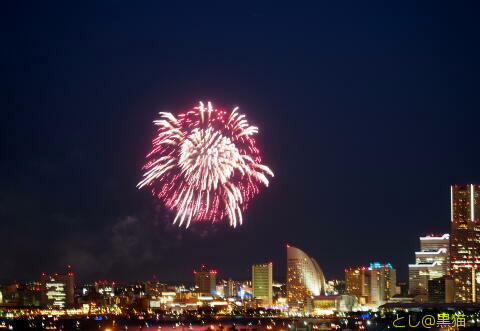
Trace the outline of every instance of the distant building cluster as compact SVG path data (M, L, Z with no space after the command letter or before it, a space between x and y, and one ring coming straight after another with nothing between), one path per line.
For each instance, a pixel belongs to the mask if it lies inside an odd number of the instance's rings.
M346 293L354 296L357 298L360 305L367 305L378 306L387 302L397 294L396 277L396 271L390 263L383 264L378 262L372 262L368 268L364 266L355 268L350 268L345 270L346 288Z
M17 283L1 285L0 290L0 306L6 308L32 307L55 310L75 309L88 313L102 311L108 312L128 309L137 311L152 310L185 311L210 309L224 314L245 312L246 310L265 309L286 313L290 311L301 313L325 309L339 308L346 310L353 306L353 301L346 306L346 295L341 296L328 294L338 294L345 282L336 280L327 282L320 267L316 261L298 248L287 245L287 284L278 283L273 281L273 263L269 262L251 265L251 279L242 281L227 279L217 279L218 271L203 265L193 271L194 286L170 285L154 280L129 284L105 280L101 280L75 287L74 273L69 265L65 273L41 274L40 281L22 285Z
M408 283L397 282L397 272L391 263L372 262L367 265L345 269L345 280L326 280L322 269L315 259L300 249L290 245L286 245L286 283L278 283L273 278L273 262L258 263L251 266L251 278L247 280L219 279L218 271L203 265L193 271L192 281L194 285L168 284L155 280L129 284L100 280L76 287L73 271L69 265L64 273L42 274L38 281L21 284L14 282L0 284L0 308L36 307L40 309L60 310L75 309L79 312L106 311L130 311L161 310L173 312L196 311L206 310L224 314L233 314L258 309L265 309L288 315L318 315L359 310L375 310L379 307L392 307L410 304L463 304L480 302L480 211L479 207L480 185L451 185L451 231L445 234L429 234L419 238L419 248L414 254L414 263L408 265Z
M402 291L401 286L395 286L395 273L393 268L382 267L381 277L375 276L378 280L372 280L372 263L369 268L361 267L345 270L346 288L346 293L354 296L364 305L373 304L380 305L384 303L443 303L447 304L480 302L480 204L480 185L468 184L470 185L451 185L451 198L450 233L437 235L431 234L420 237L420 250L415 252L415 263L408 265L409 276L408 285L408 291ZM375 290L374 282L379 282L378 291ZM389 269L390 276L385 272Z

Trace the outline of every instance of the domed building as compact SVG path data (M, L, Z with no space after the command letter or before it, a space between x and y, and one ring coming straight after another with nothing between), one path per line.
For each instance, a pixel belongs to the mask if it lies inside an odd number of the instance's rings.
M301 309L305 309L313 296L325 295L325 277L320 267L316 261L301 250L293 246L287 245L287 291L288 303L290 307L295 307Z

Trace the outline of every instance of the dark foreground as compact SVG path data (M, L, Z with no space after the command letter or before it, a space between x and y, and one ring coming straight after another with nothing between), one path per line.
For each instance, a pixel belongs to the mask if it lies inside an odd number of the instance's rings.
M357 316L353 317L309 318L287 318L277 317L273 318L261 317L217 317L198 319L191 319L179 317L166 318L153 315L132 315L128 316L108 315L95 315L97 316L74 317L36 316L24 317L13 319L0 319L0 330L100 330L104 331L125 330L152 330L201 331L251 331L255 330L262 331L306 331L329 330L368 330L372 331L389 330L395 330L391 320L365 318ZM440 328L431 326L428 330L459 330L456 328ZM399 330L420 330L425 329L420 326L415 328L404 327ZM460 330L480 330L476 327L461 327Z

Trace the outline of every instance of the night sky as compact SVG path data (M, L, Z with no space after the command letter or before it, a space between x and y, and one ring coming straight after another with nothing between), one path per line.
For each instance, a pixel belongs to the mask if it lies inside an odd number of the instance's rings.
M480 31L478 2L413 2L326 2L318 5L229 2L214 6L203 2L106 2L9 2L1 3L0 92L1 125L0 200L0 280L37 280L41 272L63 272L65 265L72 264L78 280L108 279L121 281L148 280L154 274L163 281L192 281L192 269L202 263L219 270L220 277L248 280L251 263L274 261L274 278L284 281L286 270L286 242L299 247L317 260L328 278L343 278L343 268L376 261L391 262L399 271L399 279L406 279L408 263L413 263L419 235L449 231L449 184L480 183L479 120ZM159 111L183 111L195 105L201 99L229 109L237 105L260 130L257 141L263 152L263 161L276 172L270 186L252 201L241 227L233 230L226 223L196 224L186 230L171 225L172 217L147 191L135 189L155 130L152 121Z

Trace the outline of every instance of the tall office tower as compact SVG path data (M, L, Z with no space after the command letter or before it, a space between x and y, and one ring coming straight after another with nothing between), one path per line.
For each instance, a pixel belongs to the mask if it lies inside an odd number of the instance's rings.
M273 283L272 263L268 263L264 264L256 264L252 266L252 279L253 297L261 300L262 305L268 306L272 306L273 288L272 289Z
M417 301L426 301L428 293L428 281L445 276L448 272L448 261L449 239L449 234L444 234L442 235L429 235L424 237L420 237L420 243L421 251L415 252L415 264L409 264L409 294L417 297Z
M345 269L345 293L348 295L356 296L360 304L364 304L369 303L371 279L370 281L371 274L370 270L366 267L360 267L354 268Z
M316 261L298 248L287 245L287 295L289 307L306 310L309 308L311 296L325 295L325 279L321 269Z
M480 196L480 186L471 184L469 185L451 185L451 222L450 245L450 274L454 280L455 288L455 302L476 302L480 301L480 288L478 280L480 276L480 208L479 204Z
M41 281L41 305L45 308L54 308L61 309L74 307L74 275L69 266L67 274L42 274Z
M215 294L216 290L216 278L217 270L207 270L206 266L202 264L200 271L194 270L195 284L198 292L202 293L206 293Z
M373 304L380 305L388 301L392 297L396 294L396 271L390 263L382 264L378 262L370 263L369 270L371 274L370 279L370 302Z

